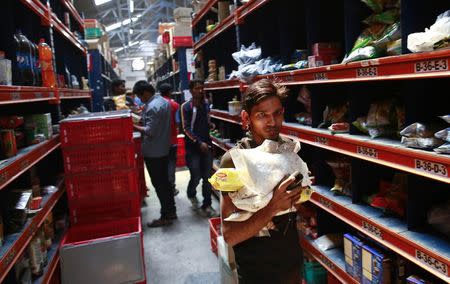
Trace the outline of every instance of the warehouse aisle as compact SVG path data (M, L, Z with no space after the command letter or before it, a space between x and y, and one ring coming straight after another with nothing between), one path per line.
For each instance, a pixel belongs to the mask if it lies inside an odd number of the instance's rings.
M147 272L147 283L152 284L214 284L219 283L219 270L217 257L211 252L209 232L208 219L200 216L196 212L191 209L190 203L186 196L186 189L189 179L189 171L185 170L179 170L176 175L177 188L181 191L179 195L175 197L177 209L178 219L171 226L160 228L148 228L145 223L159 217L159 202L151 185L150 197L146 199L147 205L142 208L146 268ZM213 207L217 210L219 205L217 201L213 197ZM147 185L151 184L146 175ZM198 196L201 201L201 191Z

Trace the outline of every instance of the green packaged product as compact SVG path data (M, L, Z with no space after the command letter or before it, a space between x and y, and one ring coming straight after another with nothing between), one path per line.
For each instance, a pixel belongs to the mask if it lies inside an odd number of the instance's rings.
M362 0L360 1L366 4L366 5L376 13L380 13L383 11L384 7L386 1L384 0Z
M379 39L384 33L386 29L386 25L378 24L373 24L365 29L356 40L353 47L351 51L352 52L360 48L362 48L373 44L374 41Z
M399 39L401 39L401 27L400 22L396 22L386 28L380 38L379 38L373 42L373 45L381 48L386 46L388 42L395 41Z
M370 16L363 21L363 23L369 25L377 23L382 24L386 24L390 25L393 24L399 19L400 13L399 9L392 9L385 11L378 14L374 14Z
M360 48L355 50L345 57L342 63L347 63L351 62L364 60L376 58L380 56L381 54L379 50L376 47L372 46L365 46L367 47Z
M28 116L25 119L25 127L27 134L27 141L32 138L33 134L33 131L35 136L38 134L42 134L44 135L46 139L50 139L52 137L53 133L53 129L52 125L51 114L49 113L45 113L47 114L36 114ZM32 129L34 128L35 130Z

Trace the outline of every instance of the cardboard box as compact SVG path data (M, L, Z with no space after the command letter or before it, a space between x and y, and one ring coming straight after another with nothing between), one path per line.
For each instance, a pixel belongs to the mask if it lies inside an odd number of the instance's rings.
M175 9L174 8L173 13L174 19L176 20L180 18L187 18L191 19L191 15L193 10L190 8L183 7L179 7Z
M174 30L173 37L192 37L192 29L190 25L188 24L184 24L176 23Z
M344 234L344 245L345 263L345 267L347 272L356 279L360 280L362 276L362 248L364 244L360 239L350 234Z
M342 48L340 44L341 43L331 42L325 43L321 42L323 43L316 43L312 45L312 51L313 55L319 56L322 55L332 55L337 57L341 55L342 53Z
M361 278L363 284L386 284L391 283L392 267L392 260L385 254L365 244L362 249L362 280Z

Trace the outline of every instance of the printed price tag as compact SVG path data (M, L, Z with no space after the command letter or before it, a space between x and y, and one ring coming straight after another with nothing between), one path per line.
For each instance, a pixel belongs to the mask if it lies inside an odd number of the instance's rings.
M320 144L327 145L329 144L328 139L324 137L316 136L315 138L315 142Z
M365 68L358 68L356 71L356 77L374 77L378 76L377 67L367 67Z
M327 208L331 210L334 210L334 207L332 203L326 199L321 197L319 199L320 204L321 204Z
M448 70L448 60L444 59L439 59L441 60L430 60L418 62L415 63L415 72L418 73L424 73L431 72L444 71Z
M327 74L325 73L315 73L314 76L314 80L328 80Z
M19 93L14 92L10 94L11 100L20 100L21 98L21 94Z
M378 151L375 149L361 146L357 146L357 154L362 155L368 157L377 159L378 157Z
M447 275L448 271L448 266L444 263L434 258L423 252L416 249L416 256L415 254L416 259L425 264L429 267L445 275Z
M416 158L415 163L415 169L429 173L441 176L448 177L448 172L446 166L441 164L422 160Z
M362 228L367 232L383 240L382 233L381 229L367 222L363 221L362 222Z

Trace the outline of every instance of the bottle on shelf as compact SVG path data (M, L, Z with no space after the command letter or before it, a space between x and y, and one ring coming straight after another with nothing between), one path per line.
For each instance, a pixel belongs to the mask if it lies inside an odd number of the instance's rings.
M14 39L16 43L16 56L18 72L18 80L14 83L17 85L31 86L35 83L31 57L31 48L30 43L26 37L22 34L20 30L17 30L16 35L15 33Z
M40 63L38 49L37 45L30 41L31 48L32 52L33 66L33 68L35 76L35 86L42 86L42 80Z
M0 50L0 85L12 85L12 81L11 64L11 60L5 58L5 52Z
M53 54L51 49L49 45L45 43L45 39L40 39L40 41L38 47L39 59L41 67L42 81L42 86L46 87L50 87L52 88L56 87L56 78L53 66Z

